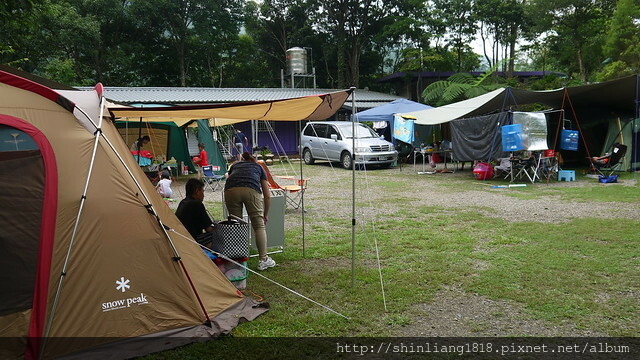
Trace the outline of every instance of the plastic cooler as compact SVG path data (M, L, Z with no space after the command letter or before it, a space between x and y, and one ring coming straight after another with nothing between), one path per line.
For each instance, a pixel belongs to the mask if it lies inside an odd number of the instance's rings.
M494 173L493 168L490 164L483 162L477 164L474 168L473 172L474 176L477 180L487 180L492 178Z
M561 137L560 148L564 150L577 151L578 149L578 140L579 138L578 131L573 130L569 130L563 129L561 132Z
M502 147L503 151L510 152L512 151L523 150L524 148L522 137L523 132L521 124L514 124L512 125L506 125L501 127L502 139Z

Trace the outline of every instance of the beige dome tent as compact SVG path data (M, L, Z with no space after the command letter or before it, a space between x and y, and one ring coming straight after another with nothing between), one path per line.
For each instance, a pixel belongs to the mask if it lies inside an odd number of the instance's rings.
M72 354L94 357L126 358L175 347L193 341L229 332L242 320L252 320L266 309L240 293L205 255L160 197L138 166L110 119L104 118L99 86L93 91L54 90L4 71L0 71L0 209L0 279L3 288L0 294L0 358L49 358Z

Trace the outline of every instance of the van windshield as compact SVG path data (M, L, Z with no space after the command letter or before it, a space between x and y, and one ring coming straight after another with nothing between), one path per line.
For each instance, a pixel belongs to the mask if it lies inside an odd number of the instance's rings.
M355 126L355 130L356 138L360 139L365 138L379 138L380 136L374 131L370 128L362 124L356 122ZM341 129L346 138L353 138L352 131L352 126L350 125L348 126L342 126Z

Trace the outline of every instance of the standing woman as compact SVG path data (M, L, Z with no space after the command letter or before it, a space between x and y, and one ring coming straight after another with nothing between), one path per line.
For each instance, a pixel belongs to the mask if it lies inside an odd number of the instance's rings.
M230 214L241 218L243 206L247 209L255 235L256 243L260 257L257 269L261 271L276 265L275 261L266 254L267 238L265 224L268 220L268 215L270 204L270 192L266 174L264 170L250 153L244 152L242 155L242 160L233 164L229 170L225 186L224 195L226 207Z

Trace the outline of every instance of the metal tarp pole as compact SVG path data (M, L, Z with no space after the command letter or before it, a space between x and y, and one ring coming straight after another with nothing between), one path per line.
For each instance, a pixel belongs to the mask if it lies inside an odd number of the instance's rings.
M356 160L355 143L355 101L355 87L351 87L352 91L351 97L352 97L352 152L352 160L351 164L352 170L352 257L352 262L351 266L352 274L352 282L351 280L352 287L355 286L355 228L356 224L355 213L355 164Z
M305 234L305 215L304 198L304 194L305 190L303 188L301 195L301 209L302 235L303 257L306 257ZM302 141L302 130L301 132L302 127L300 122L298 122L299 126L299 132L298 130L299 138L299 142L300 162L299 160L300 166L300 184L303 184L303 164Z

